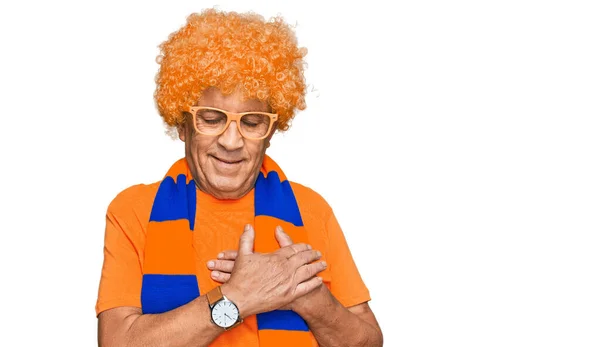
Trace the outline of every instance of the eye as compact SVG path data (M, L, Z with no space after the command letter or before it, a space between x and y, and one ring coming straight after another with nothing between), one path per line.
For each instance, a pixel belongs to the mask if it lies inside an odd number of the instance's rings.
M259 125L258 123L253 122L246 120L242 120L242 121L246 126L255 127Z
M208 124L217 124L224 121L227 118L226 115L221 112L214 110L200 110L197 115L198 122L199 121Z
M266 115L258 114L246 114L241 120L244 125L250 127L255 127L264 125L268 125L269 120L267 116Z

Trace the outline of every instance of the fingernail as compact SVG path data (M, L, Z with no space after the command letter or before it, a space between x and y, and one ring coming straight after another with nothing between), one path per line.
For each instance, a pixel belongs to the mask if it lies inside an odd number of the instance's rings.
M244 229L245 231L249 231L251 227L251 225L250 224L246 224Z
M327 263L324 261L321 262L321 263L324 269L325 268L327 267Z
M322 255L320 251L317 251L316 253L318 257L321 257Z
M307 245L307 247L310 251L312 248L312 246L311 245Z
M276 229L278 232L283 232L283 230L281 226L277 226Z
M224 257L224 253L222 252L220 253L219 253L217 257L220 259Z
M209 261L207 264L207 265L209 269L213 269L215 265L215 262L213 261Z
M319 280L319 282L323 282L323 278L319 277L317 277Z
M211 275L213 278L218 278L219 272L217 271L213 271L212 270Z

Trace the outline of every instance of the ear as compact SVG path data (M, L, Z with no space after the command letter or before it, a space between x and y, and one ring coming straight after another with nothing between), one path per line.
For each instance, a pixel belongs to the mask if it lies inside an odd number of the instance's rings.
M266 148L269 148L270 146L270 141L272 137L277 129L277 122L274 123L269 135L265 138L266 142Z
M186 136L186 130L187 130L186 126L187 122L183 122L183 123L176 126L177 128L178 136L181 141L185 142Z

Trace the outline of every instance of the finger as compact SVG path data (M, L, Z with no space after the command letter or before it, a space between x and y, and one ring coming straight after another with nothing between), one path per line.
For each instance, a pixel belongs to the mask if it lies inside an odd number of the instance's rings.
M318 277L314 277L310 279L297 285L296 290L294 294L295 299L304 295L314 290L323 284L322 279L323 278Z
M303 243L297 243L279 249L277 252L281 254L287 258L288 259L297 254L304 251L310 250L312 248L308 245Z
M275 235L278 242L281 248L292 245L294 243L293 242L290 236L286 233L285 232L281 226L277 226L276 228Z
M237 250L227 250L218 254L217 258L219 259L228 260L234 260L237 258L238 252Z
M223 283L227 282L230 279L231 275L227 273L225 273L218 271L212 271L211 274L211 278L216 281Z
M291 266L299 267L303 266L303 265L311 263L321 258L321 254L319 251L315 250L307 250L298 253L289 258L293 265Z
M304 265L297 269L295 279L297 283L301 283L306 281L315 276L326 269L327 265L324 261L315 263Z
M209 269L218 271L223 272L231 273L233 269L235 262L230 260L211 260L207 262L207 266Z
M249 224L245 225L245 229L240 238L239 250L239 254L242 255L246 255L251 254L253 253L254 237L254 228Z

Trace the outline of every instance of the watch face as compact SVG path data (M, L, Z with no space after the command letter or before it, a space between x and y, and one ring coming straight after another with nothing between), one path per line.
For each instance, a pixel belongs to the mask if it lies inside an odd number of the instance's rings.
M217 325L221 327L226 328L233 326L237 321L239 316L239 312L237 308L233 303L229 301L222 300L214 305L211 313L212 319Z

